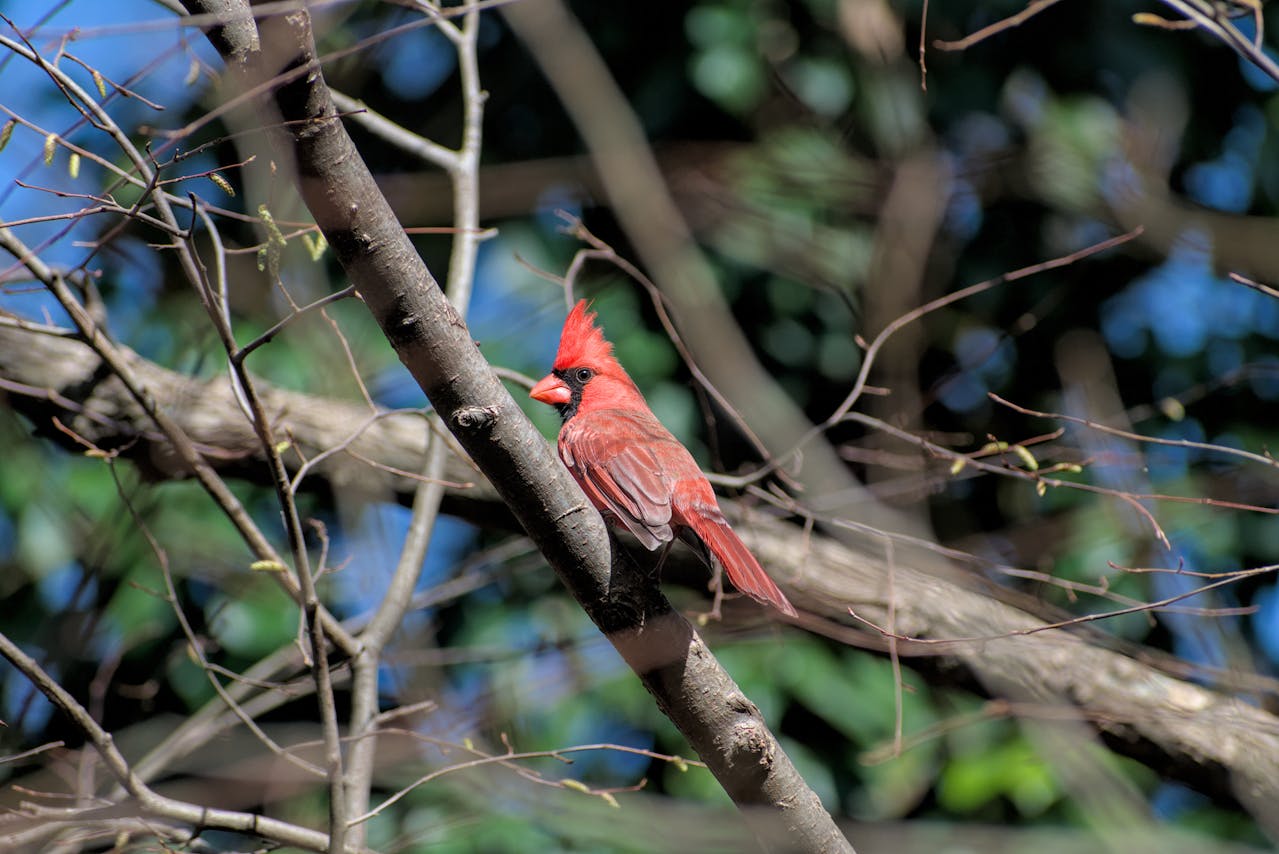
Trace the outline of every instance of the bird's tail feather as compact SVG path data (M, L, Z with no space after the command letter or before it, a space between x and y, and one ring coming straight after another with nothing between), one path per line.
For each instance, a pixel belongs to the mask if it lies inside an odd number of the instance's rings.
M690 526L718 561L735 587L760 602L774 607L788 616L796 616L795 608L767 574L746 546L723 518L717 514L691 514Z

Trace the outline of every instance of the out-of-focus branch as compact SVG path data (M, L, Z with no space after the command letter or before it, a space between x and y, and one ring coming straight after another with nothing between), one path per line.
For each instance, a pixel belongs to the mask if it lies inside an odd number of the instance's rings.
M345 114L348 120L363 127L369 132L403 151L452 173L457 167L459 157L457 152L419 135L391 121L370 108L361 101L334 90L332 94L335 106Z
M1247 37L1232 23L1223 8L1226 4L1204 0L1160 0L1164 5L1185 16L1186 20L1194 23L1199 28L1213 35L1274 80L1279 81L1279 65L1263 49L1261 43L1263 21L1260 2L1252 3L1242 2L1240 6L1253 5L1257 27L1255 39ZM1138 22L1149 22L1137 17Z
M864 329L884 329L925 300L929 261L949 198L951 178L941 156L932 146L925 145L896 162L875 226L874 246L862 293ZM891 397L866 402L869 410L909 427L917 426L924 407L919 389L918 370L926 345L923 330L913 325L892 338L873 367L876 384L893 390ZM879 470L875 466L867 469L867 481L873 483ZM869 437L872 448L882 447L882 438ZM927 514L926 508L921 505L916 512ZM867 352L864 365L871 360Z

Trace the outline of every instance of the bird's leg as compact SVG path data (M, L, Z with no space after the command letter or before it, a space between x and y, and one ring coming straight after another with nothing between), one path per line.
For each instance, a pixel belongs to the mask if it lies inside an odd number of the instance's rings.
M678 532L679 538L683 540L711 571L711 577L707 589L713 592L712 608L705 612L690 612L688 616L704 627L710 620L721 621L721 605L725 597L722 566L713 556L706 544L698 537L686 529ZM674 544L673 540L663 544L661 553L658 560L657 569L658 574Z
M721 565L711 554L706 544L696 537L690 537L685 539L711 571L711 577L708 583L708 589L714 593L712 607L709 611L692 614L699 626L705 626L710 620L721 621L721 605L724 598L723 573Z
M723 571L718 561L710 558L709 562L712 568L712 575L707 588L713 592L713 603L710 611L701 616L701 623L713 619L719 622L722 618L721 611L721 605L724 598Z
M665 562L673 545L674 539L663 544L653 571L653 575L659 585L661 580L661 572Z

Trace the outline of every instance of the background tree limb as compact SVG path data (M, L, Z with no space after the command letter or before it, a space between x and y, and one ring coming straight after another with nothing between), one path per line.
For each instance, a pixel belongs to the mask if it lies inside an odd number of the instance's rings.
M886 651L885 638L848 619L848 608L880 627L887 625L890 587L896 594L896 629L905 636L936 640L983 639L935 646L902 641L898 650L914 666L954 679L977 678L992 696L1004 698L1034 716L1036 707L1052 717L1067 709L1103 734L1110 746L1212 796L1256 806L1258 798L1279 796L1279 720L1261 708L1171 675L1154 661L1118 651L1100 634L1042 630L1046 620L992 596L993 588L962 572L938 576L921 548L897 547L890 567L883 537L853 532L853 541L832 539L759 512L748 513L725 502L742 532L789 596L809 615L805 626L847 641ZM10 390L10 403L52 438L76 446L49 425L55 416L103 448L123 447L126 455L153 469L169 457L163 439L152 431L116 380L98 375L98 359L85 344L69 339L0 324L0 382ZM363 405L280 390L262 382L258 387L266 408L308 459L326 449L343 448L315 465L305 484L323 490L358 490L410 500L423 459L420 414L404 413L371 419ZM250 426L238 413L226 378L199 382L133 356L133 368L225 475L262 477ZM447 509L479 524L511 527L514 523L492 486L456 446L444 470ZM688 561L691 572L692 555L676 553L671 561Z

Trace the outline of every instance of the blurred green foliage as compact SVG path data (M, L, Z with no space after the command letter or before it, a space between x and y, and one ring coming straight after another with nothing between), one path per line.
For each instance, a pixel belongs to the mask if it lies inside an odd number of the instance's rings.
M1064 4L959 54L929 49L926 93L916 61L921 3L865 1L576 5L662 154L687 154L704 184L673 188L759 360L812 419L823 419L846 393L889 296L908 290L904 311L962 287L1078 248L1130 227L1131 207L1184 218L1189 210L1273 218L1278 191L1275 88L1255 80L1220 43L1133 25L1128 4ZM104 720L125 727L163 713L186 716L213 696L164 595L158 560L122 503L126 494L165 552L182 607L211 660L236 671L295 641L299 615L266 574L254 572L232 529L191 482L154 483L122 463L119 490L105 462L52 449L22 417L0 411L0 578L12 632L76 690L116 662ZM917 385L917 404L878 397L870 409L963 452L1046 433L1055 426L995 406L987 391L1042 410L1068 411L1069 333L1086 329L1099 347L1130 425L1152 435L1192 425L1195 435L1256 450L1276 446L1277 301L1245 303L1230 337L1207 311L1244 293L1217 275L1252 251L1231 242L1236 224L1184 226L1209 241L1209 261L1168 274L1189 292L1165 332L1201 344L1170 356L1152 326L1118 329L1119 300L1171 255L1180 233L1000 288L922 319L919 339L892 370ZM972 686L931 685L928 670L895 672L889 659L788 628L739 635L710 630L715 652L780 734L804 776L833 811L865 821L906 819L1087 826L1053 762L1014 722L982 718ZM542 566L531 572L497 569L490 584L436 608L406 631L385 681L386 702L438 698L440 722L425 714L422 727L453 743L536 751L604 741L688 757L688 747ZM942 541L975 552L982 572L1054 606L1083 613L1117 605L1002 576L1001 566L1026 567L1137 599L1169 595L1148 578L1113 569L1164 560L1149 525L1115 500L965 472L891 444L903 468L877 466L873 438L847 425L831 432L859 474L905 482L888 500L926 508ZM511 260L561 275L577 247L549 213L564 202L626 257L635 257L609 211L567 175L520 199L481 261L473 325L490 360L537 377L546 369L562 309L555 291ZM588 851L604 818L574 834L573 818L602 805L581 793L537 789L521 804L464 770L418 790L373 826L374 843L420 851ZM642 293L613 269L589 264L582 281L626 365L661 418L706 462L731 470L753 461L748 447L722 429L710 435L706 410ZM512 35L495 15L486 23L481 65L490 100L486 165L509 166L579 153L577 138ZM1194 497L1232 495L1273 506L1273 479L1207 453L1146 460L1149 449L1110 445L1091 453L1072 434L1034 450L1041 463L1079 462L1083 484ZM1157 515L1188 568L1210 571L1279 562L1279 519L1161 502ZM883 280L885 258L896 249L878 217L897 167L911 155L945 162L944 212L915 282ZM201 377L224 369L202 310L167 269L136 331L147 356ZM249 361L254 372L285 388L353 397L356 385L324 317L306 318ZM1204 663L1272 668L1257 640L1277 624L1276 606L1220 625L1217 645L1198 649L1179 630L1136 615L1106 622L1105 631ZM327 68L333 83L415 129L453 140L458 95L452 75L433 91L404 94L372 64L350 59ZM708 772L658 760L577 756L573 767L549 760L544 773L620 788L646 781L646 792L722 808L728 800ZM1129 762L1111 769L1143 793L1161 821L1225 838L1261 841L1253 822L1233 806L1176 800L1182 789ZM378 401L420 404L362 305L350 300L328 308ZM76 735L9 673L3 684L4 749ZM241 344L273 324L283 306L266 281L250 271L233 283ZM957 38L1025 6L1024 3L931 4L927 38ZM326 496L308 496L307 512L329 525L341 574L361 572L354 512ZM392 24L390 5L365 3L324 37L329 50ZM289 284L320 295L345 285L337 270L284 256ZM1254 163L1240 166L1225 143L1251 109L1263 118ZM278 536L278 507L264 489L236 486L258 521ZM282 813L315 826L324 823L321 796L284 798ZM1186 105L1140 101L1150 74L1170 79ZM1262 577L1207 605L1255 605L1274 582ZM374 167L418 169L374 139L359 140ZM418 244L438 274L447 267L445 242L424 236ZM1142 297L1137 314L1149 318L1176 296L1170 286ZM304 699L271 712L272 724L312 720ZM648 850L639 836L611 839L611 850ZM501 544L504 533L479 532L472 552ZM1168 395L1185 402L1179 419L1157 408ZM228 225L230 239L249 246L256 232ZM1204 164L1233 173L1189 181ZM549 437L555 415L529 407ZM873 50L860 41L877 33L887 47ZM620 793L623 811L647 802ZM432 763L457 757L422 748ZM906 748L890 755L899 725Z

